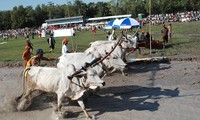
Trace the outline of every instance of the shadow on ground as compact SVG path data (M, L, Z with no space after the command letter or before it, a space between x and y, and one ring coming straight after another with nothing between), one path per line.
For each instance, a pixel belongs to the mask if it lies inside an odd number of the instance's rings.
M130 63L128 64L128 68L127 72L129 75L133 74L142 73L151 72L151 73L148 80L150 81L149 86L154 86L155 81L156 79L155 77L158 71L160 71L164 70L169 69L171 68L170 64L172 64L167 60L165 61L160 61L154 62L150 61L146 61L142 62L144 61ZM161 64L166 64L164 65L159 65Z
M140 111L145 111L143 110L152 111L156 111L159 109L160 103L159 105L159 100L167 98L170 98L179 96L179 92L178 88L174 89L163 89L159 87L146 87L130 85L128 86L119 86L103 88L99 91L98 95L94 95L89 97L85 103L88 112L97 112L96 117L98 118L99 115L109 112L118 112L135 110ZM28 111L41 110L52 108L51 102L56 101L56 97L54 93L53 97L52 94L43 94L33 99L33 102ZM82 112L81 107L79 112L68 111L66 115L67 115L67 118L74 118L80 115ZM71 106L77 106L77 101L73 101L76 102ZM68 108L68 104L67 106L63 105Z
M133 110L144 111L142 110L154 111L158 110L159 106L159 100L165 98L170 98L175 97L179 95L179 91L178 88L172 90L170 89L163 89L159 87L151 87L131 86L118 86L116 87L110 87L102 89L101 89L100 93L99 91L100 96L92 96L88 99L87 106L89 108L91 108L91 111L98 111L97 116L107 112L117 112L129 110Z

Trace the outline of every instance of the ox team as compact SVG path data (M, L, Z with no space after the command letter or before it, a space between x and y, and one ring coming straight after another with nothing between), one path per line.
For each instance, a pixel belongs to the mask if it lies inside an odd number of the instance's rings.
M26 76L24 84L24 91L22 96L17 100L18 104L17 109L20 110L25 110L29 107L31 103L32 97L31 93L35 90L39 90L44 92L55 93L57 94L57 105L54 110L57 114L59 116L63 114L62 107L62 100L66 97L77 101L88 119L91 119L91 117L86 111L82 98L84 94L89 88L94 90L105 85L105 82L101 78L105 76L109 71L109 74L117 70L121 71L123 75L126 75L124 71L126 64L124 61L127 50L132 50L133 47L136 48L136 42L137 42L135 37L130 35L126 35L128 36L123 37L119 46L117 40L109 41L96 41L90 44L90 47L83 52L75 53L69 53L67 46L68 40L64 39L62 43L62 55L58 58L48 58L43 56L44 52L42 49L38 49L35 56L31 57L29 55L30 60L24 59L28 62L23 62L29 70L25 72ZM57 68L47 67L39 67L41 60L51 61L58 60L60 61L57 64ZM100 59L111 51L113 52L109 56L98 64L92 67L87 67L93 65L95 60L96 61ZM26 51L31 50L27 46ZM113 47L116 50L112 51Z

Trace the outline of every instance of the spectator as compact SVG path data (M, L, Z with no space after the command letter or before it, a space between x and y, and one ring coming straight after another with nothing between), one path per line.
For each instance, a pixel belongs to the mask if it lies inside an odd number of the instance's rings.
M149 32L146 32L146 34L145 39L147 44L148 44L150 43L150 39L152 42L152 34L151 36Z
M108 33L108 41L113 41L114 39L111 33L109 31Z
M163 48L165 48L165 47L168 43L168 30L165 25L164 23L162 26L161 34L162 33L163 44Z
M26 40L27 45L32 49L33 52L33 45L30 39L29 40L29 35L27 35L25 40Z
M111 32L107 33L111 35L108 36L108 41L111 41L116 40L115 29L115 27L112 32L112 34L109 33Z
M8 42L9 37L7 31L6 34L5 32L3 36L4 40L7 40Z
M73 35L74 38L76 34L76 30L74 28L72 31Z
M64 38L62 42L62 54L70 53L69 52L68 45L68 39L66 38Z
M38 37L41 38L41 34L42 35L40 30L38 30Z
M16 32L13 33L13 34L16 40L18 37L18 36Z
M142 30L142 34L141 34L139 42L140 41L141 42L145 41L145 36L144 32L145 34L144 30Z
M108 39L111 34L110 30L109 32L108 30L107 33L106 38Z
M137 41L141 38L139 36L139 32L137 30L135 33L137 40Z
M47 39L48 45L49 43L50 51L50 52L54 52L55 46L55 40L52 33L51 35L50 33L50 38Z
M35 34L34 30L32 30L31 35L32 35L32 39L34 39Z
M54 32L52 28L50 31L50 36L52 34L54 37Z
M117 29L113 28L112 33L113 39L116 40L116 36L117 37L115 33L115 30Z
M27 63L31 57L31 53L30 48L27 44L25 47L25 50L22 55L22 59L24 60L24 65L26 68Z
M93 25L92 30L93 34L96 34L96 27L94 26Z
M172 27L171 23L170 23L167 28L168 28L168 37L171 38L172 32Z

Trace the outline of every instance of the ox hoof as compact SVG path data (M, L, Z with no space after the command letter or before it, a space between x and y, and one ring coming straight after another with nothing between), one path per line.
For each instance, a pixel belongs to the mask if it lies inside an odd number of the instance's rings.
M21 97L22 96L19 96L15 98L15 101L18 102L20 101Z
M66 112L60 111L56 112L54 111L57 117L57 119L62 119L66 117Z
M128 76L128 73L124 73L124 76Z
M93 115L94 116L90 116L85 120L95 120L95 116Z
M65 112L60 112L59 114L59 118L65 118L65 114L66 116Z
M17 106L17 110L19 111L23 111L27 110L27 108L31 105L31 101L27 99L22 99L24 100L21 100Z
M53 103L52 104L52 105L54 113L57 113L58 111L58 109L57 104Z

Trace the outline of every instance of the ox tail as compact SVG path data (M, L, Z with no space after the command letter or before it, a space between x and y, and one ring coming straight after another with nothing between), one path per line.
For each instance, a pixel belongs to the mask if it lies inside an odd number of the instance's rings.
M22 77L23 83L23 93L19 96L14 99L18 102L22 97L25 93L26 87L26 83L27 73L30 69L31 68L26 68L25 70L21 72L20 77L21 75ZM24 76L22 76L22 75L23 75Z

